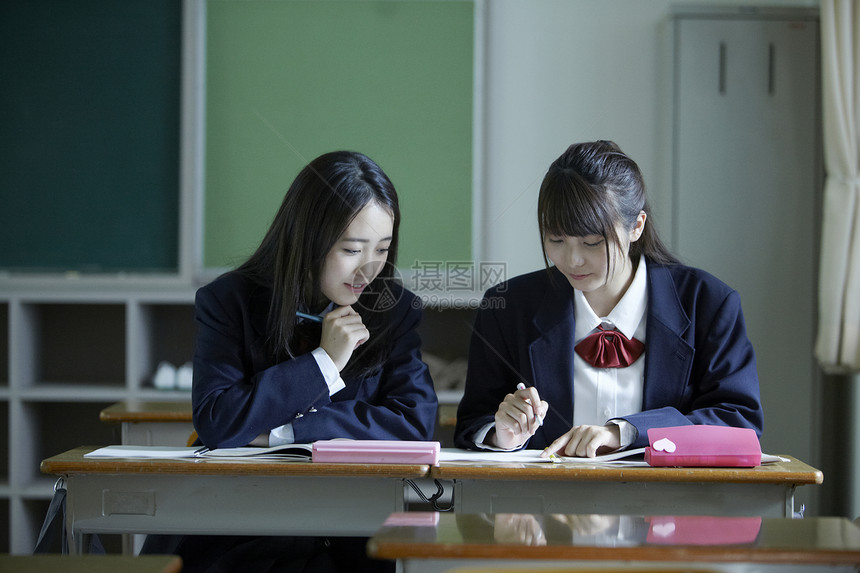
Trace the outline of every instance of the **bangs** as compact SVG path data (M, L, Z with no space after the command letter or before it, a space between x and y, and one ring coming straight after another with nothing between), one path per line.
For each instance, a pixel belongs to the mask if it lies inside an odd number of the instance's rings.
M539 225L542 237L549 235L582 237L592 235L597 235L610 238L615 236L614 222L616 218L606 206L613 204L601 186L589 185L573 171L567 171L546 179L541 187L538 204L538 213Z

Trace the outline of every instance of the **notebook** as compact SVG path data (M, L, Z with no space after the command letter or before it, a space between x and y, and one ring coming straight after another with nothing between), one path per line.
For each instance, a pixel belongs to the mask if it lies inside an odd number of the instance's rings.
M661 428L652 428L648 430L649 447L645 448L645 461L652 466L742 467L752 467L761 465L762 455L759 441L754 429L707 425L686 425Z

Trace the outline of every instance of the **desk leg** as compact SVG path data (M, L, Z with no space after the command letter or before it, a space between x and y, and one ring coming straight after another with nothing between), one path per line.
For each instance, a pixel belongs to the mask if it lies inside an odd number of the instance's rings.
M70 478L65 476L66 487L67 491L66 495L64 513L64 520L65 524L64 529L69 555L83 555L83 544L80 535L76 535L74 524L74 511L71 499L72 494L70 484Z
M83 539L84 535L80 534L76 534L72 526L72 520L67 520L67 532L66 530L68 545L69 555L84 555L84 546Z
M787 487L785 493L785 502L784 517L789 518L794 518L794 497L796 486L792 485Z

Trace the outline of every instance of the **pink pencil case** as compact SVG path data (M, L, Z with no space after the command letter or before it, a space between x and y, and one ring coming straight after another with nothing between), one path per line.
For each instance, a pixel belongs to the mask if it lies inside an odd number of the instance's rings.
M744 467L761 466L761 450L757 435L753 429L710 425L686 425L680 426L648 429L648 437L650 445L645 451L645 461L652 466Z
M347 463L408 464L420 464L439 465L440 443L428 441L367 440L335 439L331 440L316 441L312 445L312 462Z

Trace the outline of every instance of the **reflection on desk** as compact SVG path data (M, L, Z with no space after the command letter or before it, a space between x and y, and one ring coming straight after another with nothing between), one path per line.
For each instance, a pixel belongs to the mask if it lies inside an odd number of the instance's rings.
M459 559L482 560L539 560L685 562L718 563L724 562L838 565L860 565L860 529L845 518L818 518L796 519L746 517L677 516L488 514L440 514L436 523L404 522L402 516L392 516L368 543L369 554L377 558L411 560Z
M124 573L180 573L182 569L182 560L176 556L126 556L108 555L74 556L56 554L50 555L16 556L0 555L0 571L20 573L41 573L59 571L66 573L104 573L120 571Z
M429 472L433 479L454 482L454 511L461 513L555 513L578 514L606 513L613 514L729 515L792 517L794 509L794 493L797 486L822 484L824 477L821 471L789 456L783 456L790 460L751 468L722 468L620 467L607 464L575 463L542 464L534 463L443 462Z

